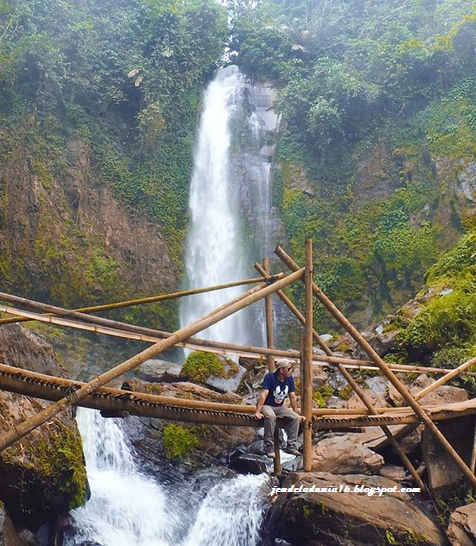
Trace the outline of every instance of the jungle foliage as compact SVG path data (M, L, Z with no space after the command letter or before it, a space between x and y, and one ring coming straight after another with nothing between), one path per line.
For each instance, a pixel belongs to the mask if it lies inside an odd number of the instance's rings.
M168 242L172 258L179 262L186 221L187 198L192 152L192 145L202 86L221 60L227 31L227 10L212 0L86 0L82 1L46 0L0 0L0 166L20 155L45 187L52 186L54 180L64 183L67 142L80 140L88 146L92 185L109 185L134 215L144 216L158 223ZM0 270L27 293L32 278L19 282L20 272L10 266L16 256L2 255L0 244ZM62 245L66 253L78 254L66 229ZM0 229L7 199L0 175ZM60 260L53 256L47 266L53 271L62 269ZM106 254L99 266L113 269ZM103 281L116 287L117 279L110 282L110 270ZM90 253L97 255L101 253L100 245Z
M425 270L436 260L441 251L454 243L462 228L463 205L451 192L449 186L476 156L476 67L474 63L476 27L476 4L475 0L262 0L258 2L235 2L231 48L235 53L234 61L255 77L277 81L281 89L277 107L283 118L278 146L282 167L280 175L281 195L275 196L284 220L292 253L302 258L304 237L311 236L315 242L316 272L320 286L362 325L404 302L419 287ZM442 226L441 208L452 209L451 226ZM434 165L443 158L450 167L443 175ZM370 294L369 301L362 300L362 294Z

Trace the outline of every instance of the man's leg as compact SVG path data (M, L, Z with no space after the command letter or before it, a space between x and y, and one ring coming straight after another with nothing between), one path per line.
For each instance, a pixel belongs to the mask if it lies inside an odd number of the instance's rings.
M278 408L275 408L276 416L285 419L286 423L285 429L288 437L287 442L287 448L297 449L297 445L296 443L298 435L300 420L300 416L290 408L282 407Z
M274 453L274 434L276 423L276 419L275 408L265 405L261 408L261 412L264 416L264 453Z

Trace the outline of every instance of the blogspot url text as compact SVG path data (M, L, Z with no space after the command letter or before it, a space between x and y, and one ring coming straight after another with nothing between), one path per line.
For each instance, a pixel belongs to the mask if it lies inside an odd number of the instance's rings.
M285 493L289 492L298 493L310 493L314 492L319 493L363 493L369 496L381 496L386 493L396 492L413 493L422 491L419 487L401 487L395 486L386 488L384 487L369 487L362 485L357 485L351 486L342 484L334 486L318 487L314 485L310 487L305 487L301 484L300 486L293 485L289 487L273 487L271 493L272 495L280 493Z

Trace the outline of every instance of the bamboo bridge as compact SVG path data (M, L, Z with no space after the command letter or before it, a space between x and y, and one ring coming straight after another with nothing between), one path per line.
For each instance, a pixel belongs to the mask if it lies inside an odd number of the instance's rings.
M74 405L98 409L104 414L129 414L190 423L210 425L260 427L263 423L254 417L255 406L181 399L107 387L108 383L171 347L180 346L222 354L266 360L270 371L274 371L274 358L285 357L300 363L301 391L301 412L305 417L303 443L303 470L311 470L312 430L339 430L357 427L379 426L413 478L423 491L428 490L397 440L421 423L431 432L468 479L472 487L476 487L476 435L471 462L468 466L437 427L436 422L476 414L476 400L441 406L422 406L418 401L435 389L460 374L476 375L467 369L476 362L476 357L452 370L409 366L386 363L313 281L312 241L306 243L306 265L301 269L280 246L274 251L292 273L269 275L269 259L254 265L262 277L223 285L80 309L73 311L0 292L0 299L10 305L0 305L0 311L14 317L0 320L0 325L32 320L129 339L139 340L152 344L149 348L85 383L38 373L0 363L0 389L53 402L47 408L0 436L0 452L57 414ZM148 303L245 284L257 284L241 295L174 333L165 332L114 321L89 314L99 311ZM267 347L252 347L200 339L193 336L213 324L261 299L265 299ZM364 409L312 409L312 369L320 366L334 367L342 374L364 405ZM369 360L358 360L334 355L328 346L313 329L313 301L315 297L369 356ZM407 406L398 408L375 408L350 373L354 369L378 369L401 395ZM303 326L303 335L299 352L275 349L272 318L272 294L276 294L289 308ZM437 381L416 394L411 394L395 373L416 371L441 375ZM303 314L282 290L296 281L305 282L305 309ZM396 436L388 427L393 425L405 426ZM314 342L321 348L319 356L313 353ZM12 305L33 309L28 312ZM279 456L274 469L279 472Z

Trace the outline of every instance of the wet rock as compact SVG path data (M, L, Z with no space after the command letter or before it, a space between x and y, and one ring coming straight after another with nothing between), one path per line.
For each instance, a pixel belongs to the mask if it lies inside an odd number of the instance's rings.
M137 371L136 373L137 377L143 380L160 383L180 382L180 376L181 366L177 364L157 359L152 359L143 363Z
M258 455L250 453L246 453L240 450L232 455L229 465L229 468L237 472L246 474L249 473L257 475L263 473L267 473L269 470L271 460L263 455Z
M227 464L230 456L241 445L249 446L256 439L256 429L249 427L218 426L208 425L193 426L177 423L177 425L186 429L195 436L199 443L199 447L182 459L167 459L163 438L164 428L170 424L166 421L153 418L131 416L123 421L123 427L141 461L143 470L167 480L170 475L180 478L199 468ZM222 394L202 386L187 382L161 384L142 381L136 378L130 378L122 385L129 390L183 399L198 400L236 404L243 404L243 398L234 393L228 393Z
M277 500L271 510L269 526L271 536L286 540L296 546L314 546L318 544L324 546L368 546L388 543L388 536L398 544L430 544L434 546L447 546L447 541L433 518L422 509L415 498L406 493L396 492L401 487L395 482L379 476L366 476L360 475L348 476L317 472L290 474L283 483L283 487L295 486L327 488L338 486L348 487L351 492L324 492L278 493ZM368 488L396 488L381 495L354 491L355 487Z
M380 475L388 479L398 482L405 480L406 476L406 470L402 467L391 465L385 465L380 468Z
M377 454L357 441L352 434L347 435L338 435L321 440L314 449L312 461L312 470L319 472L328 472L338 474L376 474L384 463L383 457Z
M5 450L0 455L0 497L4 502L9 515L16 524L33 528L59 513L78 506L85 502L88 488L81 439L76 422L70 412L63 412L49 421L47 426L37 428ZM23 367L42 373L63 376L63 371L55 358L53 348L29 331L17 325L0 326L0 361L8 365ZM10 430L15 425L35 415L51 403L3 391L0 394L0 434Z
M447 531L447 535L452 545L453 546L474 546L476 543L476 504L471 504L457 508L451 515Z
M468 394L464 389L457 387L446 385L441 385L419 400L419 403L423 405L443 405L461 402L468 400ZM414 395L435 382L435 379L429 377L425 374L421 374L407 387L411 394ZM397 391L393 385L389 384L388 395L389 399L396 407L400 407L406 404L401 394Z

